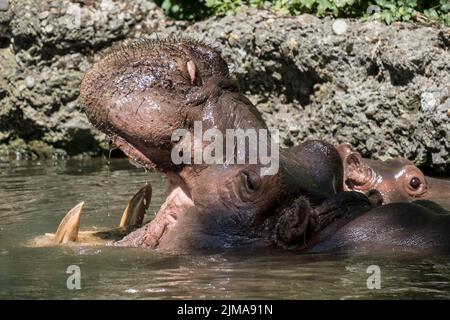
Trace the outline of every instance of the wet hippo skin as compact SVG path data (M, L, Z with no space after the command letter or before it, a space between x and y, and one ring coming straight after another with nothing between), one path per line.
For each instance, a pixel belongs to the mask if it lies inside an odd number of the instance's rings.
M446 199L450 199L450 182L445 180L425 176L421 170L410 161L402 157L382 161L367 159L363 159L360 153L355 150L350 144L341 144L337 148L343 161L344 173L344 190L348 191L352 190L362 192L367 194L372 190L378 191L381 195L385 204L395 202L401 202L419 200L426 200L437 201Z

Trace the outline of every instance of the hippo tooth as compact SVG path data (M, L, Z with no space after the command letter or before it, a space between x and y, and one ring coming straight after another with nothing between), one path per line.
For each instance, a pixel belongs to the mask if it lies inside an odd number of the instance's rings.
M68 243L69 241L76 242L78 238L78 234L80 225L80 217L82 213L84 202L81 202L78 204L69 211L61 221L59 226L56 232L54 241L57 243Z
M143 218L150 204L152 195L152 189L151 185L147 184L139 190L129 201L128 205L124 211L120 222L119 227L124 228L127 230L138 228L142 225Z

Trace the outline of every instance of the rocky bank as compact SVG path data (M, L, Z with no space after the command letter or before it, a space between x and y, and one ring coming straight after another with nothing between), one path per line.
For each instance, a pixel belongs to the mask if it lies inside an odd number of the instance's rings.
M281 142L288 147L308 138L320 138L336 143L349 142L366 156L383 159L403 155L429 171L450 175L450 69L449 30L403 23L388 26L376 21L320 19L310 15L288 17L264 10L248 9L229 16L217 17L192 24L170 21L152 2L141 0L132 2L107 0L47 1L0 0L0 151L2 159L25 155L55 155L97 154L106 147L104 137L91 128L85 117L80 113L77 100L79 84L84 72L99 56L99 52L119 40L147 35L155 36L155 32L194 36L220 49L241 86L263 114L270 127L281 130ZM1 5L9 1L7 10Z
M128 38L140 37L162 31L178 30L183 24L167 20L158 6L148 0L124 1L103 0L53 1L29 0L0 0L0 159L39 157L62 157L82 154L97 155L107 148L104 136L92 128L85 115L81 113L77 99L81 80L85 72L95 60L99 59L101 51L116 42Z

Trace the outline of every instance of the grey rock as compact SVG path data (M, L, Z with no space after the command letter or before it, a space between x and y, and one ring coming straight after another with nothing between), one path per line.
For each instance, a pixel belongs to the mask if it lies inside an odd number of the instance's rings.
M430 113L434 111L437 104L437 101L435 95L431 92L423 92L420 97L421 107L422 112L425 113Z
M19 157L29 158L38 155L49 155L48 151L52 150L56 155L97 154L107 147L107 142L103 134L92 128L80 109L78 101L79 86L84 73L100 56L103 50L126 38L140 37L151 33L184 28L185 24L167 19L159 8L149 0L138 0L131 2L124 0L80 1L58 0L51 1L31 0L10 0L8 11L0 11L0 78L0 160ZM40 152L38 148L43 148L46 152ZM7 2L0 0L1 5Z
M340 35L344 35L347 31L348 26L346 22L344 20L340 19L336 19L333 23L332 28L335 34Z
M229 63L231 72L238 80L241 88L257 106L270 128L279 130L282 143L286 146L295 145L306 139L320 138L336 144L346 142L353 144L364 156L379 159L403 156L435 172L450 173L450 52L442 40L449 30L399 23L388 26L375 20L365 22L345 19L347 29L344 35L337 35L333 29L334 20L330 18L320 19L310 15L288 17L272 12L254 9L242 10L236 14L213 18L190 25L186 23L167 19L155 4L146 0L127 1L123 0L83 1L56 0L52 1L26 0L10 0L8 11L0 11L0 32L10 43L0 47L0 156L5 149L13 156L26 152L29 145L43 145L53 148L57 154L97 153L107 146L104 136L90 127L78 104L79 85L85 71L99 58L102 51L118 41L160 33L193 36L217 47ZM26 77L32 75L34 83L31 91Z
M39 14L39 19L43 20L47 18L49 15L49 11L44 11Z
M35 85L35 81L33 77L31 76L27 76L25 79L26 87L31 90L34 86Z
M9 7L9 0L0 0L0 11L7 11Z

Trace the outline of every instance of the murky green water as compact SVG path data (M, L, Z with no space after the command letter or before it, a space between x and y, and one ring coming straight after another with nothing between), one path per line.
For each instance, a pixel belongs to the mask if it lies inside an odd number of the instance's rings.
M0 298L54 298L58 299L107 298L255 298L318 299L385 298L450 298L450 257L380 256L303 255L281 252L244 252L189 256L164 254L146 250L108 247L58 247L36 248L26 246L28 240L48 232L54 232L64 214L79 201L84 200L86 204L81 228L85 230L100 227L113 227L118 224L121 214L130 197L147 181L153 185L154 193L151 212L155 212L163 200L164 183L159 173L146 173L129 165L126 160L113 160L109 170L105 160L71 160L54 162L30 162L0 163ZM369 290L366 283L368 275L365 270L371 265L378 265L381 269L381 290ZM81 271L81 290L68 290L66 283L69 274L65 272L70 265L78 265Z

